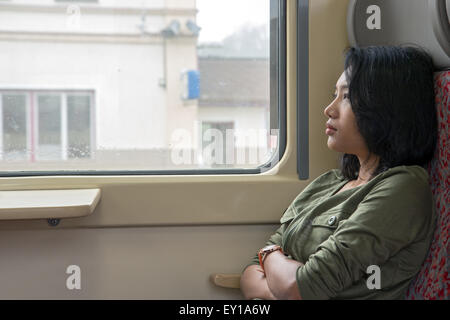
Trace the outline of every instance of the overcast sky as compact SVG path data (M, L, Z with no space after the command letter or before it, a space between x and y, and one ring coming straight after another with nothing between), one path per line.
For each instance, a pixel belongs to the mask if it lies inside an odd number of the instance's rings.
M198 15L197 16L197 23L202 29L199 38L199 42L217 42L222 40L227 36L231 34L244 24L249 23L256 25L260 25L268 23L270 15L270 0L197 0Z

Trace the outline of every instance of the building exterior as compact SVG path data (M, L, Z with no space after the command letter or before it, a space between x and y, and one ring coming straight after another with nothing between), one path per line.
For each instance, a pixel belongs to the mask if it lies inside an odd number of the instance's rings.
M2 94L2 109L21 125L18 131L7 125L7 119L3 120L2 140L2 158L6 160L18 157L25 160L28 170L35 162L37 167L57 165L65 167L61 160L89 159L87 166L92 168L94 158L103 163L108 159L119 161L123 156L132 163L132 158L154 159L149 150L168 148L172 129L182 127L192 133L194 121L197 116L197 104L191 101L187 103L181 99L180 72L186 69L197 69L196 46L197 37L184 26L188 20L195 21L196 12L194 0L126 1L103 0L99 1L57 1L49 0L27 1L0 1L0 90ZM163 30L173 21L179 21L179 34L164 34ZM83 165L78 161L77 166Z

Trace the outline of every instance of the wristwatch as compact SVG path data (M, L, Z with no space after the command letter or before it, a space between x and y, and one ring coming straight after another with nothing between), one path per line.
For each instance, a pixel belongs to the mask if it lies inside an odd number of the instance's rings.
M284 254L283 250L282 249L279 245L269 245L259 250L258 254L259 262L260 265L263 271L264 271L264 261L266 257L268 254L279 250Z

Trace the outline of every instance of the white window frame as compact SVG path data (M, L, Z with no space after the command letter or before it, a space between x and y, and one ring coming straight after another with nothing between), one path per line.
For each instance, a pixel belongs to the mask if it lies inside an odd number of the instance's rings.
M27 156L25 160L33 162L40 161L49 161L46 159L39 159L39 143L38 139L39 135L38 113L39 109L38 102L38 97L48 95L59 95L61 100L60 109L61 107L61 158L55 161L64 161L73 160L68 157L68 118L67 99L68 95L81 95L89 97L90 125L90 155L89 160L93 160L94 150L96 145L95 134L95 90L66 90L28 89L16 89L0 88L0 113L1 117L0 126L0 160L4 160L3 131L3 94L9 94L26 95L26 107L25 105L27 127L26 131L27 151ZM33 156L31 151L35 151Z

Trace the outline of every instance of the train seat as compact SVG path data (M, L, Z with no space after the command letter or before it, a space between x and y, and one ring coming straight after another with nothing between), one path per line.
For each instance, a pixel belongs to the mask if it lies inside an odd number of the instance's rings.
M450 215L449 205L450 201L450 183L449 168L450 156L449 141L450 133L449 129L450 123L450 70L435 73L435 95L438 120L438 144L432 161L428 164L426 168L429 174L429 181L435 202L437 217L436 228L430 249L421 269L407 290L406 299L412 300L419 299L435 300L440 299L449 299L450 285L448 262ZM221 287L232 288L239 288L239 284L240 274L212 274L211 279L214 284Z
M435 73L435 81L436 103L438 119L438 143L433 160L428 164L427 169L429 174L430 184L435 201L437 217L435 234L427 257L419 273L409 287L407 294L407 299L449 299L450 293L450 285L448 260L450 219L450 183L449 166L450 156L449 141L450 133L449 129L450 123L450 70Z

